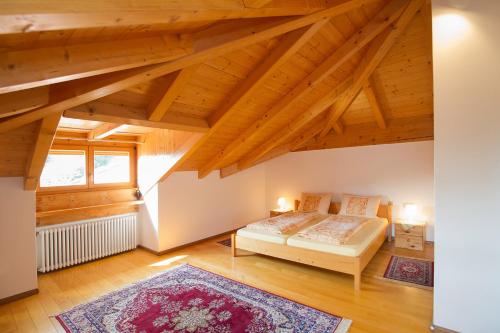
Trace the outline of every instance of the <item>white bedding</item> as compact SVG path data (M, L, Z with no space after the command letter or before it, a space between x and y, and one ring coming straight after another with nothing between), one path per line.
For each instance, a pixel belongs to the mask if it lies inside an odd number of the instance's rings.
M355 257L361 254L372 242L383 229L387 226L388 222L386 218L370 218L370 220L364 224L364 226L359 230L343 245L338 245L305 239L296 234L286 239L286 244L290 246L302 248L335 254Z

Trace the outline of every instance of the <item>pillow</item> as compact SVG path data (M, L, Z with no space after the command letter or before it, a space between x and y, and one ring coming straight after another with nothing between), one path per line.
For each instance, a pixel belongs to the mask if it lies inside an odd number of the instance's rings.
M380 203L380 196L360 196L354 195L344 194L342 200L339 215L346 215L368 217L377 217L378 210Z
M331 201L332 193L302 193L300 204L298 210L301 211L308 212L312 211L316 211L322 214L328 214L329 209Z

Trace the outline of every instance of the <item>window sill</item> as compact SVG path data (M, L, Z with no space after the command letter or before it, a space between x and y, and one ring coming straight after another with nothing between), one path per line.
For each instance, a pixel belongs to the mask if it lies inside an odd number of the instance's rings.
M108 208L125 207L141 205L145 202L142 200L135 200L133 201L118 202L112 203L89 206L73 208L55 210L39 212L36 212L36 218L40 218L58 215L72 212L76 212L91 209Z

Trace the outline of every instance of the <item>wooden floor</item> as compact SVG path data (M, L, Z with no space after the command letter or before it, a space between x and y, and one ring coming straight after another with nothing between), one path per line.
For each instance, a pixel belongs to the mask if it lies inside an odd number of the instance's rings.
M398 249L394 249L392 244L385 244L364 271L361 292L356 294L353 289L353 280L351 276L346 275L257 255L250 255L231 259L230 249L211 240L159 257L142 250L138 250L39 276L39 294L25 299L0 306L0 332L64 332L55 319L51 316L78 304L82 303L183 262L187 262L191 264L320 309L353 320L350 333L370 332L383 333L398 333L429 332L428 328L431 323L433 291L407 286L381 279L391 254L428 258L433 258L433 247L427 244L425 252Z

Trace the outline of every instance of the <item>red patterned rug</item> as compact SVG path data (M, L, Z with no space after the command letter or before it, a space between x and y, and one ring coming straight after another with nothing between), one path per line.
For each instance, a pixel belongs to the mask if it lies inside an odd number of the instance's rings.
M277 332L318 333L344 333L348 331L351 321L289 300L186 264L102 297L87 304L83 304L56 316L66 332L109 332L182 333L225 333L236 332L259 333Z
M384 275L385 278L402 282L427 287L433 287L433 271L434 265L433 261L429 261L411 258L396 256L392 256Z

